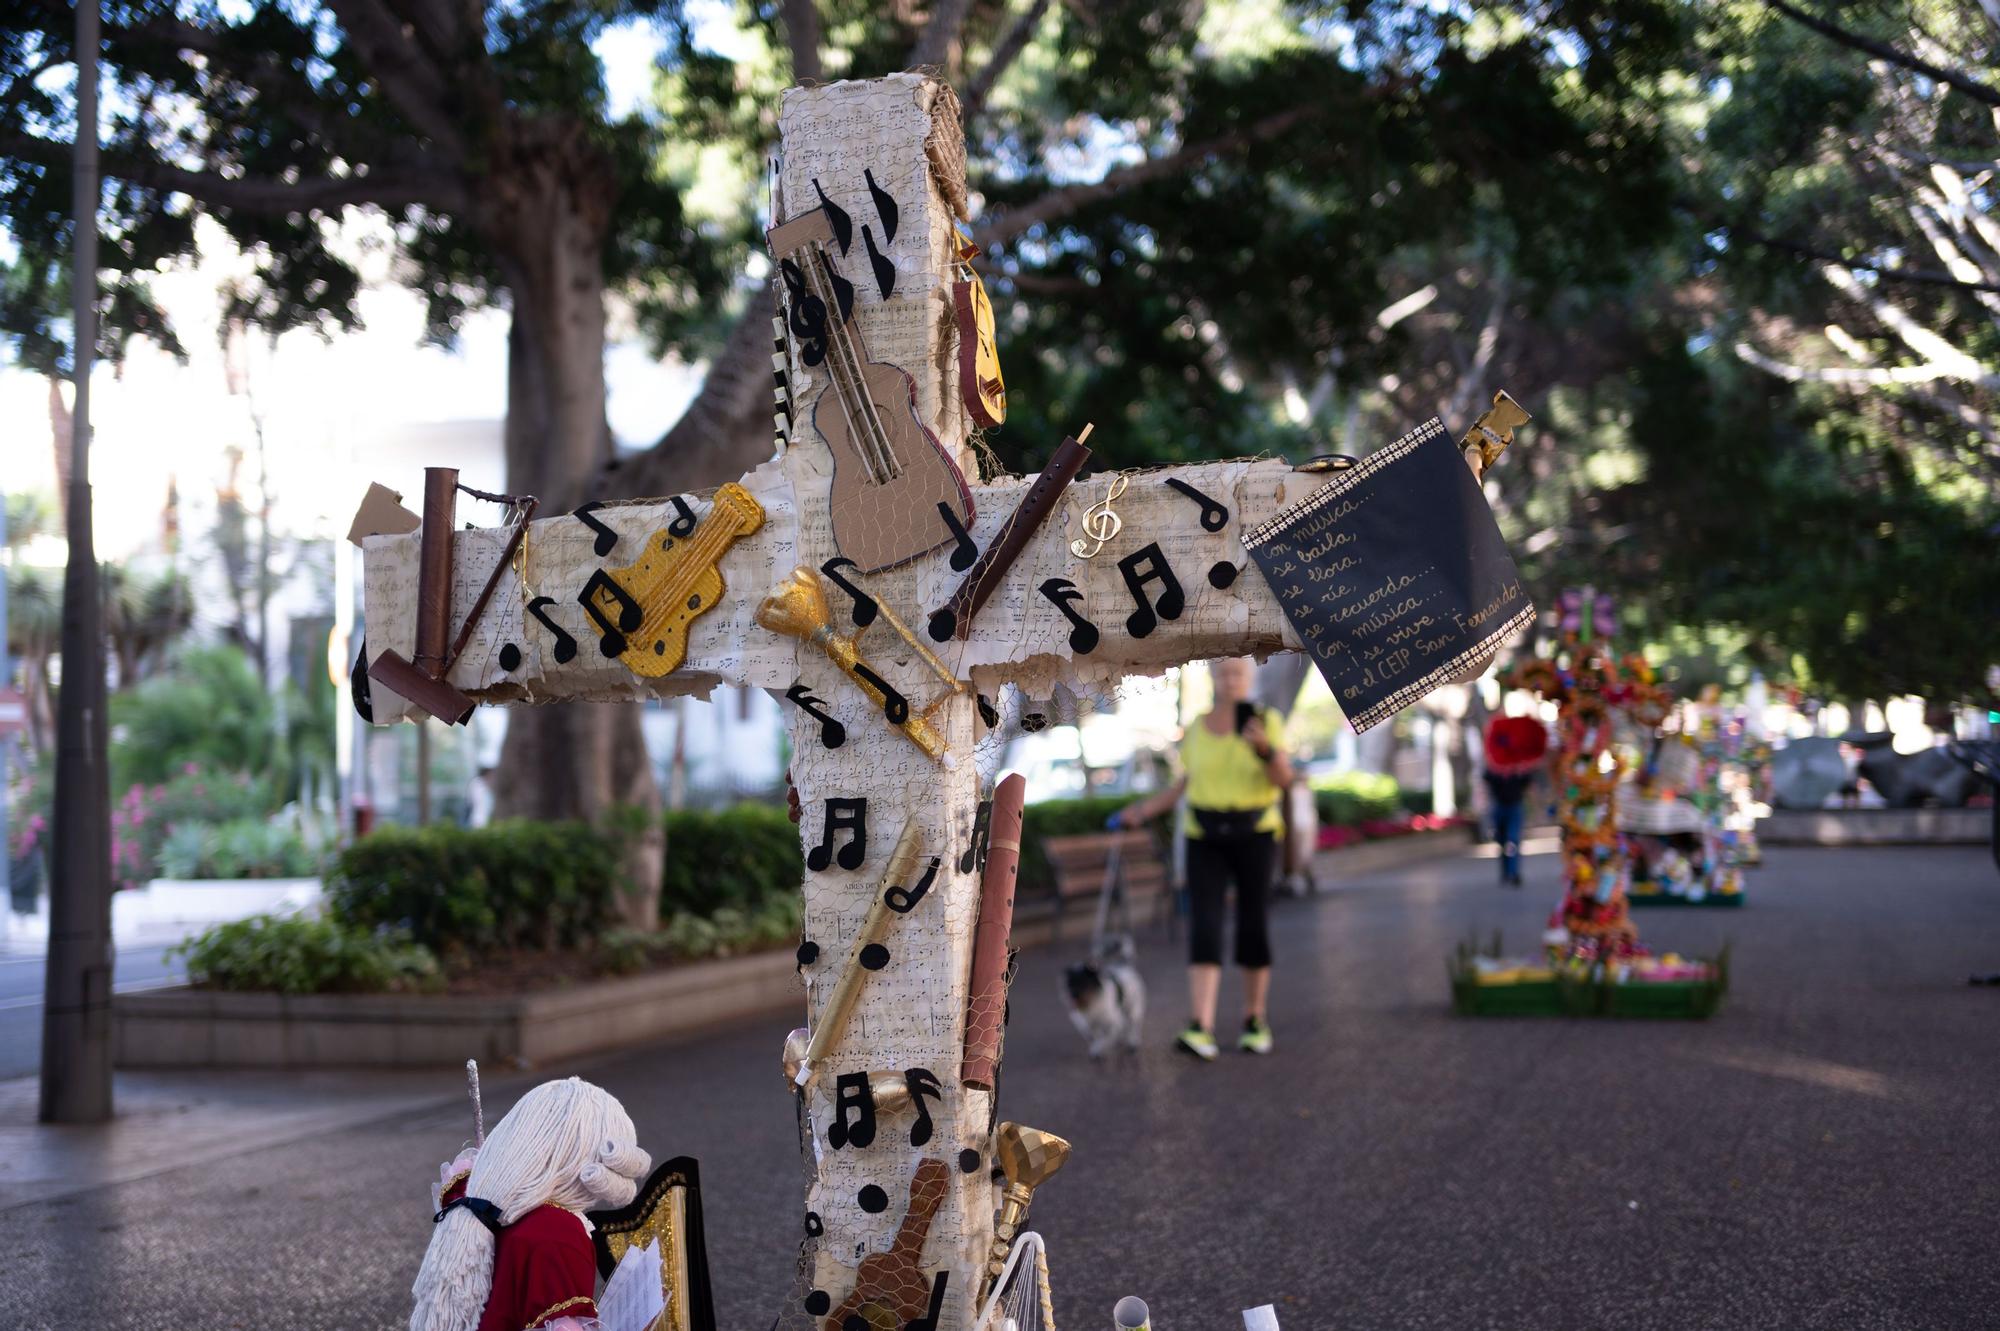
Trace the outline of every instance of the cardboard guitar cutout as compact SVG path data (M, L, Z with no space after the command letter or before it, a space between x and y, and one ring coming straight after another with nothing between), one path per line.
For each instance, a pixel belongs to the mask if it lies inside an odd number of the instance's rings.
M975 516L972 496L961 468L918 414L915 379L900 367L870 358L853 315L854 291L832 260L833 225L822 207L771 228L767 240L787 285L790 331L802 341L807 366L824 365L829 382L809 410L812 425L835 459L829 508L835 546L864 573L902 565L954 541Z

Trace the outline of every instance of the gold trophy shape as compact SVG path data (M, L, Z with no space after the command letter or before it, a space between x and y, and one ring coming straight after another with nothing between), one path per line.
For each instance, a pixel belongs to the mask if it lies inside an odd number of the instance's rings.
M755 613L756 622L765 628L815 644L883 711L887 720L934 760L944 760L945 738L931 720L937 707L962 688L950 671L884 603L868 598L877 614L948 688L948 692L918 711L861 656L858 643L867 626L846 637L834 631L823 575L809 566L800 565L765 598Z
M1057 1135L1011 1122L1000 1123L995 1134L995 1154L1006 1182L995 1226L981 1297L983 1301L1003 1271L1015 1238L1026 1219L1034 1191L1062 1168L1071 1150L1070 1143Z

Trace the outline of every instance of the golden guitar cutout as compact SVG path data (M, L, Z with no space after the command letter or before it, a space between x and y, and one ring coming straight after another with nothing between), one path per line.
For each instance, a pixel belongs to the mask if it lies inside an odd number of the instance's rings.
M953 283L953 300L959 338L958 366L960 395L972 419L982 427L997 427L1004 422L1006 411L1006 391L998 356L992 307L983 283L969 261L980 253L979 247L968 242L959 249L959 279Z
M829 504L835 546L864 573L904 564L958 539L944 513L951 513L961 528L970 528L974 513L972 497L960 467L918 415L915 379L896 365L870 359L852 315L854 291L831 262L832 227L823 209L815 209L770 229L767 242L788 290L788 322L807 367L824 366L830 389L819 393L808 414L835 460Z
M762 506L742 485L732 482L718 488L710 511L688 535L678 538L666 528L648 537L640 560L622 569L594 571L577 597L600 634L600 646L605 656L615 656L637 675L659 678L677 669L685 659L691 623L719 603L725 591L718 561L735 541L760 529L766 519Z

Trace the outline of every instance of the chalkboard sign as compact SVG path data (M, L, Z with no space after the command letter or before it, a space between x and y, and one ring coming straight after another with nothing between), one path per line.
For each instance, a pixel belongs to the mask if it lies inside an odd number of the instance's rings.
M1371 727L1490 657L1502 642L1531 621L1535 613L1477 481L1435 418L1375 453L1292 507L1245 533L1244 543L1356 731Z

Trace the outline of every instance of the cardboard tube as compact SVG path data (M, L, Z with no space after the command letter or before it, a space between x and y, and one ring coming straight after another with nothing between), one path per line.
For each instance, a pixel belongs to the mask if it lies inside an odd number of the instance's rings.
M442 678L448 663L452 582L452 539L458 471L453 468L432 467L425 470L425 494L420 536L418 600L413 664L434 680Z
M988 844L969 989L961 1083L969 1088L992 1091L998 1065L1006 1002L1006 973L1023 822L1025 778L1011 773L995 788L990 815Z

